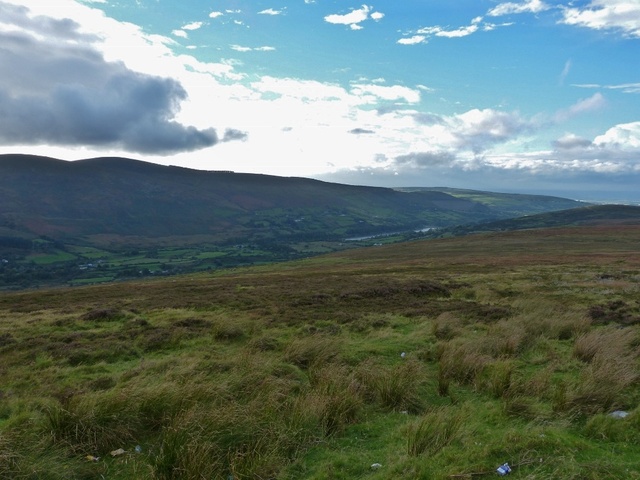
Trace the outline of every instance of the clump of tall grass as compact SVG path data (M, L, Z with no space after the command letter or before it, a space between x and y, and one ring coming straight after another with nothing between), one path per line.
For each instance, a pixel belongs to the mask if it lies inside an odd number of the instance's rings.
M640 370L637 363L638 353L635 347L638 340L638 331L631 328L617 328L612 326L594 330L577 338L574 345L573 356L588 364L583 368L578 382L569 396L568 402L572 408L584 414L592 414L623 405L626 401L624 395L626 390L640 381Z
M626 442L633 442L637 444L640 440L640 410L637 409L624 418L615 418L608 414L597 414L591 417L585 424L584 431L587 436L593 439L617 442L621 441Z
M431 334L439 340L450 340L461 333L462 321L456 316L450 312L443 312L433 321Z
M219 341L223 341L228 342L242 340L246 335L243 325L236 322L232 319L219 319L212 325L212 333L214 338Z
M65 447L76 453L99 455L128 443L137 443L144 436L159 429L169 418L181 409L188 396L175 385L160 385L143 389L112 390L108 392L95 392L72 396L61 403L49 405L45 410L43 429L54 445Z
M284 359L289 362L303 369L307 369L316 364L321 364L332 361L339 357L341 350L341 342L333 336L320 335L311 335L295 339L287 346L284 352Z
M631 352L632 347L638 342L639 338L637 330L629 328L606 327L599 329L595 329L578 337L574 344L573 356L585 362L590 362L597 360L613 359L628 356Z
M211 408L192 408L175 417L172 423L163 429L159 447L149 456L154 478L168 480L191 478L272 478L276 472L296 451L296 437L288 434L282 422L270 417L256 402L248 405L229 404Z
M9 438L6 433L0 432L0 478L6 479L13 478L17 478L19 473L21 456L16 449L13 440Z
M565 305L561 305L551 301L538 298L525 297L514 300L514 308L520 312L512 319L523 326L530 338L542 337L553 340L568 340L588 331L591 325L590 319L581 311L567 309Z
M504 357L512 357L517 355L523 351L530 343L526 330L519 322L502 320L491 326L480 342L482 352L495 358Z
M443 379L453 380L463 384L474 384L480 374L491 361L491 357L481 351L481 345L474 341L453 339L455 340L441 345L439 357L439 367L440 371L439 376Z
M513 382L512 380L515 369L513 361L505 360L497 360L488 365L485 374L485 387L494 397L499 398L506 396L512 387Z
M346 426L356 421L364 404L363 385L346 366L329 364L324 366L317 366L309 372L310 380L310 389L301 396L301 402L297 404L299 408L308 408L309 412L297 412L303 415L310 414L319 423L323 435L329 435L339 432Z
M640 377L636 359L628 357L616 358L602 358L594 361L585 367L580 376L579 382L569 396L568 402L571 407L580 413L587 414L600 413L615 408L623 407L631 400L624 395L630 387L638 384Z
M430 455L434 455L457 439L465 418L459 409L454 409L451 407L442 407L424 415L408 427L407 446L407 453L411 456L417 456L425 454Z
M419 362L413 359L409 359L392 366L381 365L373 362L365 362L358 367L358 375L367 390L369 398L377 402L385 409L407 411L414 413L421 412L424 406L420 394L420 390L425 380L424 370Z

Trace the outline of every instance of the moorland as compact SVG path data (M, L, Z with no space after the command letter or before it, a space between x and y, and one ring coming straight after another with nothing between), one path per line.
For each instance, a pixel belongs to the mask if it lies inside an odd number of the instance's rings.
M640 479L640 365L640 224L637 217L517 231L496 231L347 250L295 261L98 285L0 293L0 479L399 479L490 478L507 461L514 479Z

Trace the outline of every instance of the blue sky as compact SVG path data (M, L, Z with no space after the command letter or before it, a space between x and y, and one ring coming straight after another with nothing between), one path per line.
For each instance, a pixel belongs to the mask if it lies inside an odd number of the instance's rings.
M185 3L163 0L0 0L0 151L43 154L67 160L112 155L206 170L225 170L317 178L346 183L386 186L446 186L499 191L556 194L573 198L640 201L640 19L640 0L517 0L387 0L367 3L323 0L191 0Z

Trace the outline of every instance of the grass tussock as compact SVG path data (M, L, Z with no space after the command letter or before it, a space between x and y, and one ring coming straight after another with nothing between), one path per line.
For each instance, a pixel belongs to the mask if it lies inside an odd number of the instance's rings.
M303 369L307 369L315 365L318 365L335 360L340 356L341 350L341 344L339 340L333 337L319 334L320 335L311 335L295 339L285 348L284 357L285 361L289 362Z
M425 414L409 426L407 436L407 452L409 456L434 455L457 439L466 418L459 409L455 409L451 407L443 407Z
M491 361L491 357L482 351L482 346L477 343L466 340L458 341L455 340L441 345L441 351L439 357L439 376L444 380L452 380L467 385L474 384L476 380L485 368Z
M406 411L412 413L420 413L424 408L424 402L421 397L422 390L426 377L422 366L417 360L409 359L408 360L389 366L366 362L359 367L357 374L366 389L369 398L386 409L394 411Z

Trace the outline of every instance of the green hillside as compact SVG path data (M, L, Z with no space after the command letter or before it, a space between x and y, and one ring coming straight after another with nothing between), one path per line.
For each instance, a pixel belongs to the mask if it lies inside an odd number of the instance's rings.
M98 158L72 162L25 155L1 155L0 160L0 288L17 288L100 283L146 276L159 276L288 260L374 244L393 243L422 236L427 228L442 228L575 207L582 203L566 199L481 192L414 189L410 191L330 183L302 178L291 178L168 167L124 158Z
M620 205L592 205L583 207L564 210L489 222L483 222L440 229L431 236L467 235L473 233L499 231L506 231L587 225L640 225L640 206Z
M512 465L511 479L640 479L637 447L640 441L640 367L637 347L640 341L638 225L610 224L483 234L351 250L294 262L160 279L79 288L0 293L0 478L77 479L344 479L491 478L505 461Z

